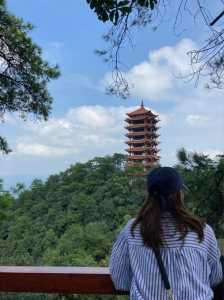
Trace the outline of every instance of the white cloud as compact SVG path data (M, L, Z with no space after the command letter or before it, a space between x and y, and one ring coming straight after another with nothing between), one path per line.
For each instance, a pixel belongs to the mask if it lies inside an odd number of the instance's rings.
M132 88L133 86L132 94L141 98L148 99L153 99L159 96L172 87L172 79L171 74L167 73L165 67L160 67L158 68L154 65L147 62L143 62L143 63L134 67L125 75Z
M211 149L206 149L206 148L202 150L196 148L192 148L190 149L189 147L188 151L191 152L197 152L198 154L205 155L209 156L209 158L214 159L216 159L218 155L223 155L224 151L220 149L215 149L209 148Z
M57 147L53 147L45 145L35 143L33 144L28 144L20 142L19 142L16 147L16 149L15 153L18 154L34 156L64 156L70 154L75 154L78 152L74 149L69 149Z
M122 107L111 107L107 108L100 106L81 106L76 108L70 109L64 118L53 118L46 122L41 122L35 123L27 122L23 128L23 134L18 138L16 148L15 154L38 156L65 156L79 153L82 157L84 153L90 155L91 151L97 153L97 151L105 154L111 152L111 148L120 152L123 139L122 133L124 133L123 122L126 113L129 109Z
M17 140L13 155L48 157L65 157L71 155L75 155L81 159L84 157L91 157L95 155L101 155L110 154L117 151L123 153L125 146L124 142L126 138L124 135L125 134L124 121L127 112L134 111L137 107L105 107L98 105L94 106L81 106L70 109L66 115L62 118L52 118L47 122L37 122L35 123L28 121L22 125L21 132ZM169 119L164 114L160 114L160 125L165 126L169 123Z
M191 50L197 48L196 44L191 40L189 39L184 39L174 47L166 46L168 47L163 47L158 50L149 53L149 64L151 61L151 64L160 68L163 66L166 66L172 69L168 70L167 68L168 73L170 71L174 73L175 74L184 75L188 74L189 70L191 69L190 62L189 58L187 53Z
M209 156L210 156L210 158L214 159L219 155L224 153L224 151L220 149L206 149L202 152L205 154Z
M183 77L189 74L191 70L190 65L190 61L187 52L191 50L196 48L196 46L191 40L187 39L183 39L180 43L173 47L164 47L149 53L148 60L134 66L128 71L123 73L124 76L127 80L131 89L131 94L140 98L148 99L153 100L164 100L168 94L167 93L173 90L178 83L177 78ZM106 85L112 81L112 75L108 72L103 79L103 84Z
M89 128L89 127L91 123L92 128L99 129L104 128L105 131L107 127L110 128L114 128L116 124L116 119L120 117L120 116L124 114L124 108L119 108L117 109L112 107L108 108L104 108L103 106L98 106L91 107L93 106L81 106L70 110L67 116L70 121L76 120L78 126L79 126L84 129L85 128Z
M210 118L209 117L204 115L199 115L191 114L186 116L186 121L190 126L195 127L202 127L206 125L210 120Z

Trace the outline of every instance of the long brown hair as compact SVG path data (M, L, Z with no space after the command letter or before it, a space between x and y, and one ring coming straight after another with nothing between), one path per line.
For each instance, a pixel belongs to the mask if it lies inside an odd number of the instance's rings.
M160 201L154 197L149 195L139 212L131 228L132 235L134 236L134 230L137 225L140 224L140 230L145 246L154 248L158 248L163 245L163 231L161 221L163 215L163 211L161 210ZM175 193L170 195L166 198L168 210L173 217L175 221L176 225L176 229L180 232L180 240L184 240L185 237L190 229L196 232L198 236L200 243L204 238L204 234L203 230L204 226L204 222L200 221L200 220L189 213L186 209L184 205L183 198L184 196L181 190Z

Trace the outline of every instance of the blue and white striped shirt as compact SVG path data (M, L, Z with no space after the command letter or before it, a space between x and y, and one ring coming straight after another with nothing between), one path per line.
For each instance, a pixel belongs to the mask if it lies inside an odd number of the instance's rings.
M222 269L220 261L220 253L214 233L210 226L206 225L204 229L204 240L199 244L197 233L190 231L183 241L178 240L179 234L175 228L174 221L170 215L166 214L162 219L165 244L160 251L168 276L174 296L174 300L211 300L213 297L213 292L210 286L215 286L222 281ZM119 235L113 247L109 266L112 279L116 289L130 291L130 299L137 300L168 300L167 293L163 284L155 256L151 249L144 246L140 231L139 224L135 229L133 238L130 231L133 220L130 220Z

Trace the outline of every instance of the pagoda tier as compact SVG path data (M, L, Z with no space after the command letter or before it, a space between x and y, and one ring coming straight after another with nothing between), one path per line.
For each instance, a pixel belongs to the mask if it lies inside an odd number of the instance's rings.
M131 145L134 146L141 146L139 145L143 146L146 145L155 146L159 144L159 142L154 140L155 139L146 138L142 138L144 139L134 140L129 140L125 142L127 144L131 146Z
M157 159L159 157L154 154L150 155L149 154L147 155L141 155L129 156L128 159L130 162L131 160L138 161L149 160L153 161ZM152 159L149 159L150 158Z
M142 136L150 139L150 138L152 139L157 138L159 137L158 133L157 135L155 130L146 130L148 131L143 131L135 132L131 131L124 136L126 136L130 138L137 139L137 138Z
M137 124L142 122L143 123L144 121L150 123L150 122L154 123L158 123L160 120L159 121L158 116L155 115L155 118L145 115L146 116L138 116L130 118L127 118L124 120L128 123L137 123Z
M129 132L125 136L129 138L125 143L130 147L126 150L128 153L128 166L143 166L145 175L149 169L158 162L159 158L157 146L159 144L158 139L159 136L158 131L159 127L156 125L159 121L158 115L153 114L150 110L146 109L142 103L140 108L130 113L126 113L128 117L124 120L128 123L125 127Z
M160 158L161 157L157 157L157 160L153 159L154 160L149 160L146 162L144 162L144 173L145 171L144 175L146 175L148 173L148 169L152 168L153 166L154 165L155 165ZM129 161L128 160L127 165L130 167L134 166L141 167L142 167L143 163L142 161Z
M152 147L146 146L142 146L144 147L131 147L125 150L126 151L130 153L139 152L144 153L150 151L154 152L158 152L158 150L151 146Z
M143 163L144 161L144 164L149 164L151 162L155 162L161 157L157 155L152 155L150 156L144 156L140 157L142 156L137 157L139 156L128 157L128 162L131 163L131 162L136 163L134 162L139 163Z
M152 123L145 123L141 124L131 124L125 127L125 129L130 130L135 130L142 129L147 128L145 129L152 128L156 130L160 129L159 128L159 127L155 125L157 124Z

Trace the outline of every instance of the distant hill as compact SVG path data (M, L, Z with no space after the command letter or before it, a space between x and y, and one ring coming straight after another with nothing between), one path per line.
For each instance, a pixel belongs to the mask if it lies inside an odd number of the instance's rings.
M144 178L137 178L133 181L125 173L124 169L125 155L115 154L111 157L96 158L84 164L78 163L60 174L51 176L44 182L37 179L33 181L30 189L23 191L9 212L8 219L0 226L0 264L47 265L74 265L78 266L97 265L106 265L112 242L120 226L124 224L130 217L134 216L143 200L144 188Z

